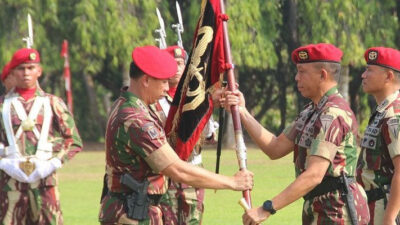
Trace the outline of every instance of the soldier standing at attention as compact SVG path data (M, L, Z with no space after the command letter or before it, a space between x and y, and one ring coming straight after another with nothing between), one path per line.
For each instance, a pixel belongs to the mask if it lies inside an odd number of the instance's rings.
M15 52L9 65L9 69L16 81L15 89L11 89L8 93L0 97L0 107L1 111L0 130L0 218L1 224L36 224L40 225L55 224L63 224L57 182L56 170L61 168L62 164L69 160L82 149L82 143L73 119L66 106L60 98L44 92L38 85L37 81L42 73L39 53L34 49L23 48Z
M362 87L365 92L373 96L376 100L377 106L370 118L361 143L362 148L357 167L357 180L364 188L367 194L371 220L370 225L391 225L400 224L400 219L398 215L400 208L400 156L400 141L399 137L400 127L400 97L399 93L400 83L400 51L391 48L379 47L368 48L364 54L367 65L366 69L362 75Z
M346 224L353 224L364 225L368 224L369 219L365 193L360 185L355 182L355 171L357 159L357 145L356 138L358 126L354 114L347 103L339 93L336 86L340 76L340 66L342 51L331 44L320 43L307 45L296 49L292 52L292 59L297 68L296 80L298 89L302 95L311 101L299 115L296 120L277 137L259 124L245 108L244 96L240 93L226 92L225 106L238 105L242 123L252 138L267 156L273 159L279 159L294 151L294 160L296 172L296 180L271 200L266 200L262 206L248 210L243 216L244 225L252 225L260 223L281 209L302 197L305 199L303 207L302 225L319 224L323 225Z
M163 220L165 225L184 225L189 224L193 225L197 224L201 224L202 219L202 215L204 211L204 196L205 190L202 188L196 188L183 183L178 183L170 179L167 193L162 198L160 203L163 214ZM169 89L166 96L159 99L156 103L151 105L150 109L156 113L165 127L166 119L180 80L185 68L185 60L187 55L184 49L178 46L170 46L164 50L174 57L178 67L176 74L168 80L169 84ZM201 143L209 141L213 141L216 136L215 132L218 127L218 123L214 121L211 117L203 130L200 142ZM201 145L197 144L193 150L187 162L196 166L203 167L202 162Z
M177 70L177 64L172 56L156 47L152 46L136 47L132 53L133 61L130 66L130 86L123 88L121 95L113 104L108 120L106 134L106 168L108 193L102 198L99 219L102 224L130 224L163 225L162 213L159 203L161 196L167 192L167 176L175 181L202 188L241 190L251 189L253 185L253 174L248 171L238 171L233 178L215 174L203 169L189 164L181 160L167 142L161 122L153 112L149 110L149 106L165 95L169 88L168 79L175 75Z

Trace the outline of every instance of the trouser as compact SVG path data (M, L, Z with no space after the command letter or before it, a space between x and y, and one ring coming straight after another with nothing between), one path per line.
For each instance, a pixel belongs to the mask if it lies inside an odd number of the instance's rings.
M335 225L339 224L344 225L352 225L348 211L347 206L343 198L341 190L336 190L331 192L311 198L309 198L305 201L303 206L302 223L304 225ZM351 183L349 187L353 194L354 199L354 203L357 214L358 221L358 225L367 225L370 219L367 204L367 200L365 192L359 184L355 183Z
M159 205L150 205L148 211L149 219L144 220L140 221L128 218L128 217L125 211L124 204L124 200L116 196L109 192L109 193L105 195L101 202L100 210L99 215L99 220L100 224L105 225L163 225L162 216L161 210Z
M2 225L62 225L63 223L62 215L60 205L58 188L55 186L44 186L46 187L31 188L24 191L14 190L9 191L0 190L0 220Z
M202 221L202 217L204 210L204 194L206 190L192 187L185 184L176 183L172 181L172 183L169 188L166 194L164 194L160 204L162 209L164 225L200 225Z

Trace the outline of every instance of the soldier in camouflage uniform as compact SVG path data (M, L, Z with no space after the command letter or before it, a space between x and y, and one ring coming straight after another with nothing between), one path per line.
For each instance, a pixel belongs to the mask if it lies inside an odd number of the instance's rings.
M136 47L132 53L133 62L130 67L130 86L123 89L121 95L113 104L107 125L106 136L106 168L108 192L102 197L99 219L102 224L138 224L163 225L162 213L159 203L161 196L167 192L166 176L178 182L183 182L196 187L205 188L222 189L243 190L251 188L253 184L251 171L240 171L233 177L228 177L211 173L201 168L193 166L180 160L167 142L161 121L157 117L148 107L167 93L168 89L168 79L176 73L177 67L174 57L154 46ZM132 209L131 205L139 205L139 198L133 195L140 191L145 191L149 200L144 218L136 219L135 212L142 211L143 208L139 207ZM146 190L133 189L122 183L121 177L130 175L139 185L148 184Z
M196 188L183 183L180 183L169 180L168 192L162 197L160 204L163 214L163 220L165 225L184 225L189 224L193 225L201 223L204 210L204 196L205 190L202 188ZM164 50L174 57L178 67L177 72L173 77L168 80L169 84L169 89L166 96L162 98L150 106L151 110L156 113L159 118L162 122L163 126L165 126L166 119L176 91L180 79L185 69L185 60L187 55L184 49L178 46L170 46ZM215 132L219 125L211 117L204 129L202 133L201 142L211 142L216 136ZM201 145L199 143L193 150L187 162L196 166L202 167Z
M56 170L61 167L63 163L69 160L82 149L82 143L73 119L66 106L60 98L44 92L38 85L37 79L41 76L42 72L39 53L33 49L20 49L14 54L9 66L16 80L16 87L0 97L1 120L0 121L0 218L1 224L35 224L39 225L54 224L63 224L58 191Z
M357 167L357 181L363 186L367 193L371 220L369 225L389 225L400 224L398 213L400 209L400 156L399 136L400 128L400 96L399 92L400 84L400 51L391 48L379 47L373 47L365 51L365 59L368 65L365 71L362 75L362 87L365 92L372 95L376 99L377 106L370 119L361 142L361 148L362 148Z
M347 103L339 93L336 86L340 75L340 63L342 54L341 50L330 44L321 43L304 46L292 51L292 59L297 67L296 81L298 89L303 96L312 100L299 115L296 120L277 137L262 127L250 114L244 107L244 101L243 96L240 92L236 93L226 92L226 97L223 101L226 106L238 104L242 122L252 138L271 159L277 159L285 156L294 151L294 159L296 174L296 180L271 200L266 200L262 206L248 210L243 216L243 221L245 225L260 223L279 210L304 196L303 214L302 225L321 224L325 225L334 224L367 224L369 219L365 193L360 185L355 182L355 169L357 158L357 148L356 138L358 125L354 114Z

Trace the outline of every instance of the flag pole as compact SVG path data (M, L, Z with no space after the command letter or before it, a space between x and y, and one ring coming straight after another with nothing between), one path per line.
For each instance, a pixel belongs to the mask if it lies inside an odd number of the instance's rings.
M242 128L241 126L239 110L237 105L231 106L231 111L234 129L235 133L236 147L236 152L238 160L240 170L247 169L247 158L246 147L244 142ZM227 22L225 19L223 22L223 30L225 57L227 65L233 65L232 62L230 47L230 43L228 33L228 29ZM236 88L236 83L233 71L233 66L229 66L226 72L227 76L228 87L230 91L234 91ZM247 203L250 209L252 205L251 201L250 190L243 191L243 196ZM224 0L220 0L221 14L225 14Z
M71 86L71 78L69 62L68 45L68 41L66 40L64 40L62 45L61 56L62 57L64 58L64 69L63 74L65 81L65 88L67 101L67 105L70 112L73 113L73 100Z

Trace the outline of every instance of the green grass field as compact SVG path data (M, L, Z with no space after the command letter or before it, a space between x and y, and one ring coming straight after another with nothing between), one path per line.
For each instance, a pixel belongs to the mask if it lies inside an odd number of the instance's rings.
M83 151L77 155L74 159L69 162L59 171L61 202L64 218L65 225L86 225L99 224L97 220L99 208L99 200L101 192L105 160L103 151ZM292 155L277 161L271 161L260 150L250 149L248 152L248 168L255 173L255 187L251 194L253 203L253 206L259 206L264 201L271 198L281 191L285 187L294 180L294 172L292 160ZM237 225L241 224L242 208L238 205L238 201L241 197L241 192L207 190L205 200L205 210L203 222L204 225ZM287 207L279 211L263 224L268 224L291 225L301 223L301 210L303 199L298 201ZM222 154L220 173L226 175L233 175L238 169L235 151L225 150ZM215 170L215 164L216 152L212 150L203 151L203 159L206 169L213 171Z

